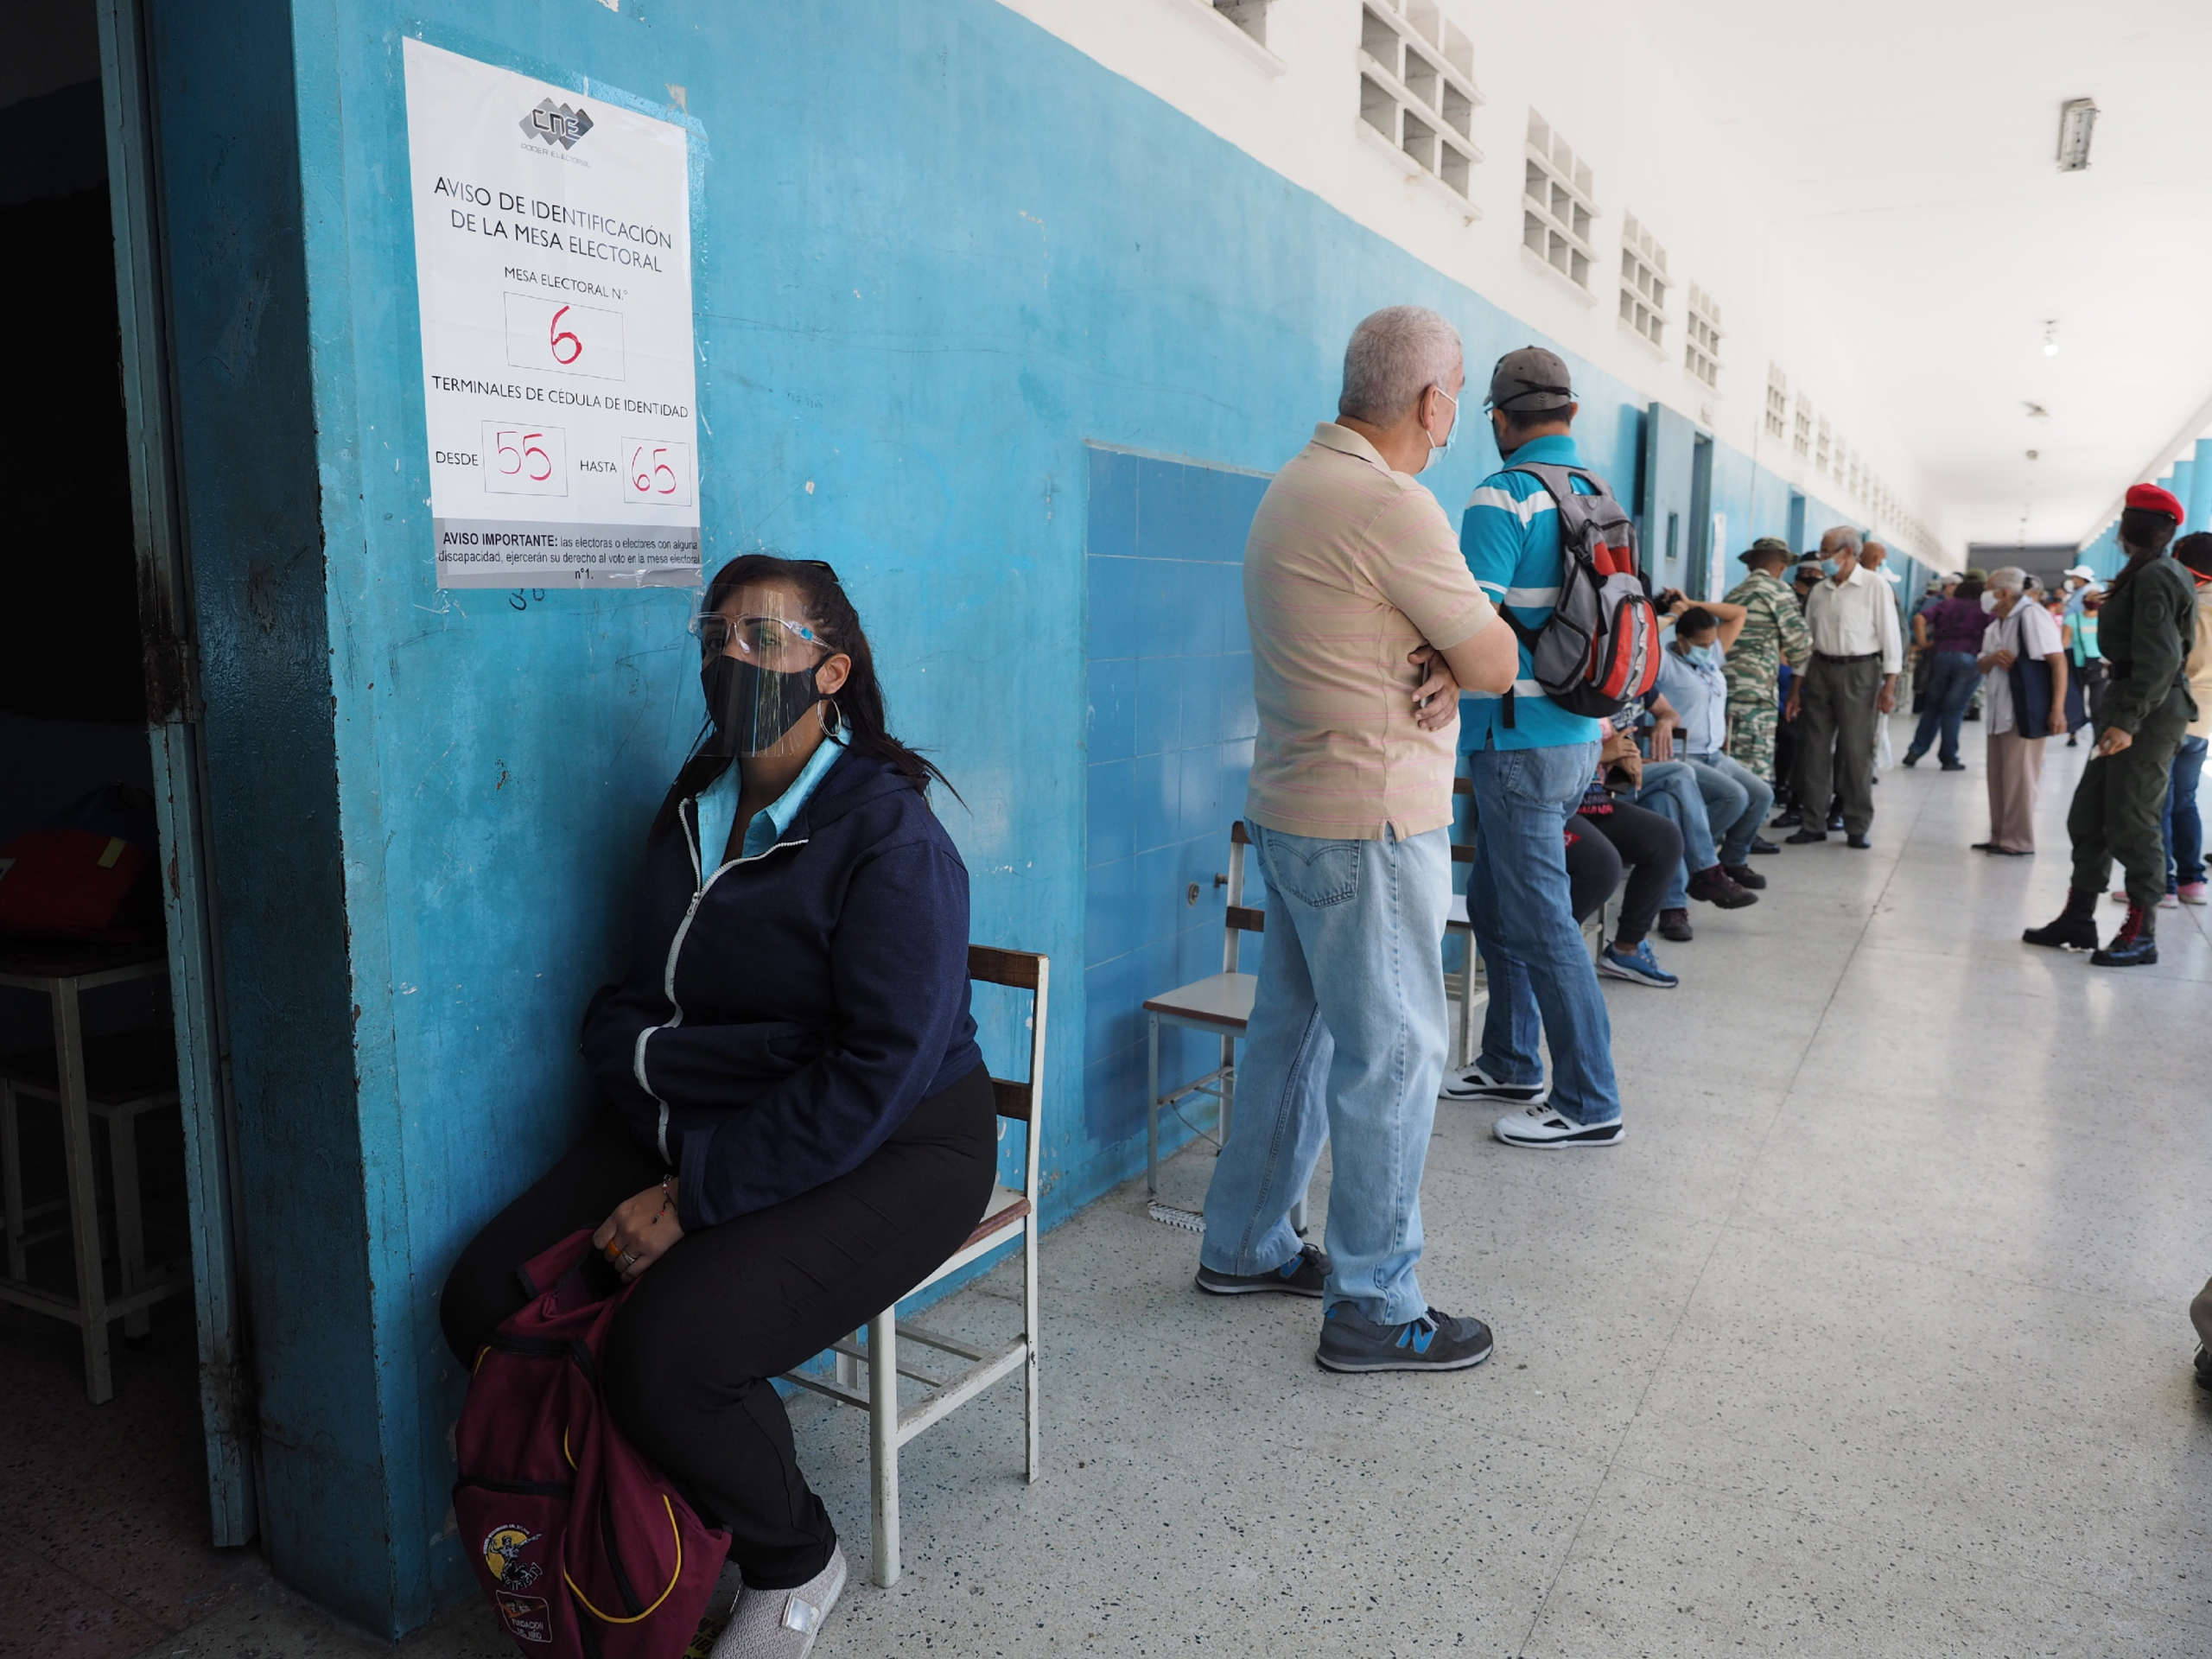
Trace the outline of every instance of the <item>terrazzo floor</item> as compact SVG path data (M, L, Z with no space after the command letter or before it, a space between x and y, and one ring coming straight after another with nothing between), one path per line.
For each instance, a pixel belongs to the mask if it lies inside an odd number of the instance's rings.
M1979 727L1969 726L1967 773L1896 772L1882 785L1871 854L1830 843L1765 859L1766 901L1738 913L1698 910L1696 942L1662 949L1680 990L1608 986L1630 1132L1618 1149L1543 1155L1496 1144L1486 1112L1440 1108L1424 1190L1427 1294L1496 1326L1497 1357L1473 1373L1339 1378L1313 1366L1316 1308L1285 1299L1202 1300L1190 1289L1195 1240L1146 1218L1141 1183L1120 1189L1047 1236L1044 1258L1047 1474L1021 1482L1019 1393L1006 1384L908 1446L902 1459L906 1574L888 1592L868 1584L866 1438L861 1416L810 1399L793 1408L802 1459L849 1541L855 1579L815 1650L818 1659L933 1655L2202 1655L2212 1652L2212 1397L2192 1386L2185 1304L2212 1268L2211 918L2201 909L2162 913L2161 966L2123 974L2019 945L2018 929L2054 912L2065 886L2064 809L2083 751L2050 751L2035 860L1986 860L1965 849L1985 831ZM338 1629L261 1578L235 1585L210 1617L145 1649L176 1659L258 1659L390 1650ZM486 1612L463 1606L402 1645L410 1656L505 1654ZM1001 1271L932 1314L954 1330L1005 1330L1018 1282ZM1203 1147L1169 1166L1170 1197L1195 1204L1209 1173ZM162 1620L153 1603L118 1594L130 1617ZM13 1575L29 1541L19 1532L0 1558Z

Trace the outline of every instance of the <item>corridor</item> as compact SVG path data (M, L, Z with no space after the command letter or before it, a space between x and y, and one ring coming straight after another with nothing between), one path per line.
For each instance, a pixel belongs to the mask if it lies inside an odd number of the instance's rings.
M1894 772L1883 781L1871 855L1828 844L1760 861L1772 883L1761 906L1727 915L1700 906L1696 942L1665 951L1680 991L1608 986L1631 1132L1618 1150L1544 1156L1489 1140L1488 1114L1441 1108L1425 1186L1428 1295L1495 1324L1497 1357L1465 1376L1350 1379L1314 1367L1310 1304L1203 1301L1190 1288L1192 1240L1146 1219L1139 1182L1047 1238L1049 1478L1025 1492L1017 1479L1018 1400L1010 1395L961 1414L906 1455L909 1575L894 1591L849 1596L822 1655L1218 1653L1628 1655L2201 1654L2212 1649L2212 1401L2191 1382L2186 1303L2212 1268L2203 1020L2212 969L2205 910L2162 912L2161 966L2120 973L2018 944L2063 893L2066 798L2085 750L2052 749L2034 860L1988 861L1966 849L1985 832L1980 727L1969 724L1968 773ZM843 1415L801 1408L801 1452L849 1536L866 1537L864 1438ZM1194 1203L1208 1169L1200 1147L1178 1160L1170 1197ZM961 1313L984 1327L1012 1280L965 1297Z

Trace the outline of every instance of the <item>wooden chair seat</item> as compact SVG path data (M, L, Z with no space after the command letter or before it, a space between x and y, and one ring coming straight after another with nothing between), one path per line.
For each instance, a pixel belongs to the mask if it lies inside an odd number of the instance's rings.
M1257 976L1241 972L1222 972L1147 1000L1142 1006L1145 1011L1181 1020L1197 1020L1243 1032L1247 1027L1255 998Z

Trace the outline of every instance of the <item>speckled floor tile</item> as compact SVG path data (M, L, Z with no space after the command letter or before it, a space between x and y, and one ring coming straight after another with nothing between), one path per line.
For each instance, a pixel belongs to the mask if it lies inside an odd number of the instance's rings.
M15 1659L124 1659L162 1636L159 1627L118 1598L88 1581L55 1569L50 1562L10 1544L0 1541L0 1656Z

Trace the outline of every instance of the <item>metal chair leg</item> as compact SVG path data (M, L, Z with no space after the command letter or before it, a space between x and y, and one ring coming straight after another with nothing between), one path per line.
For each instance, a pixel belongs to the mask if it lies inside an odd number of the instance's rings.
M1041 1472L1041 1423L1040 1420L1039 1321L1039 1217L1033 1215L1024 1221L1025 1285L1025 1340L1027 1349L1025 1368L1027 1451L1027 1479L1035 1483Z
M145 1278L143 1226L136 1135L138 1113L126 1112L108 1117L106 1123L115 1207L115 1228L118 1255L120 1296L129 1297L143 1287ZM123 1328L125 1338L142 1338L150 1332L150 1312L143 1308L124 1316Z
M874 1578L878 1586L891 1587L900 1576L898 1455L899 1413L896 1350L895 1309L887 1309L870 1322L868 1348L870 1447L872 1488Z
M1160 1100L1160 1017L1156 1013L1148 1014L1147 1155L1147 1198L1156 1198L1158 1193Z

